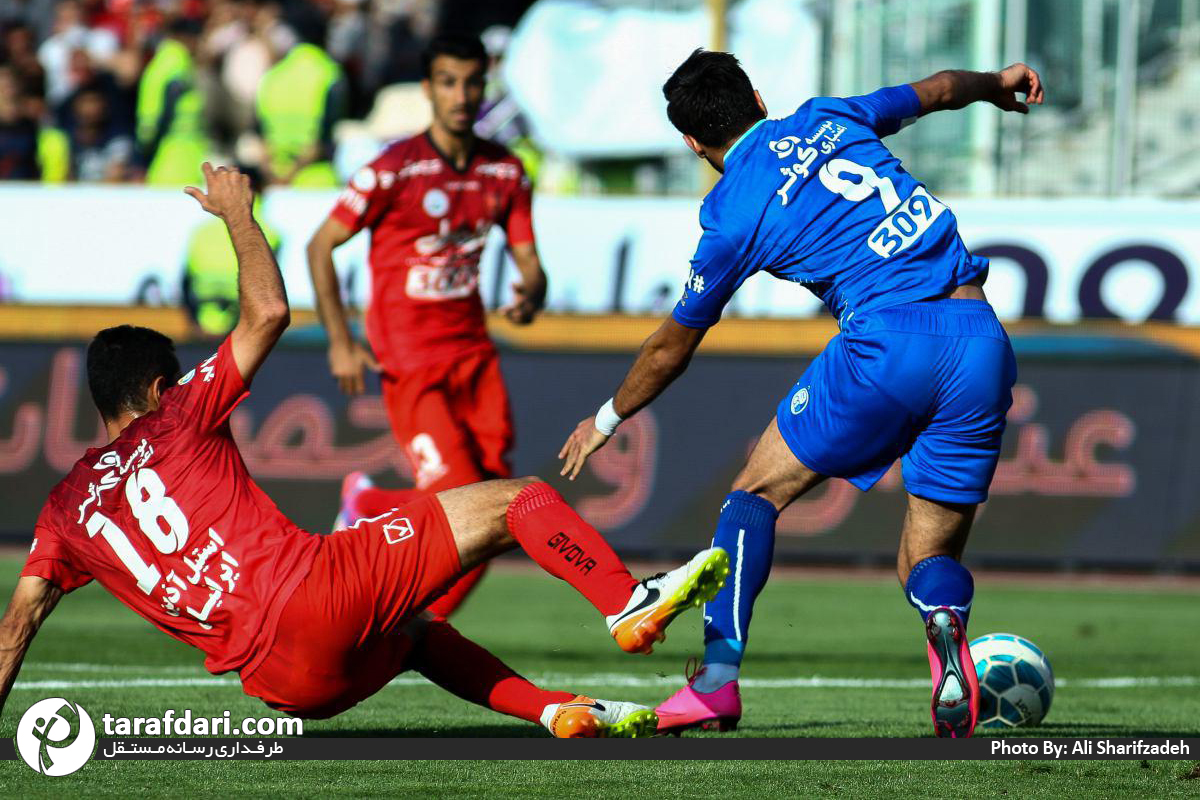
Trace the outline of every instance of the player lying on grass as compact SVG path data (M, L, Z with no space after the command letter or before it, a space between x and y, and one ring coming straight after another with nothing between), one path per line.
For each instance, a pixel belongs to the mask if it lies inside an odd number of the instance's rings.
M730 552L735 577L705 610L705 664L678 693L658 707L661 732L701 725L734 728L742 713L737 681L754 602L769 574L778 512L832 475L867 490L901 457L908 500L896 566L906 597L924 620L933 685L931 711L938 736L969 736L978 718L978 689L965 634L973 592L972 576L959 562L977 506L984 501L996 466L1016 369L1011 344L982 292L988 261L966 251L952 213L906 171L880 140L923 114L986 100L1007 111L1029 111L1016 92L1035 105L1044 99L1039 76L1021 63L997 73L943 72L921 81L851 98L814 98L783 120L767 120L764 103L732 54L696 50L664 85L668 115L692 151L722 174L699 212L703 232L681 297L670 318L647 341L614 397L578 425L559 454L573 479L590 453L602 446L620 421L648 404L684 371L694 351L738 287L758 270L804 285L824 301L841 329L776 408L776 412L722 505L713 544Z
M245 692L291 715L324 719L371 696L403 670L414 669L458 696L501 712L544 725L556 736L635 736L654 731L655 714L644 707L537 688L444 622L420 617L421 610L463 572L519 544L544 569L571 584L601 613L622 649L648 653L674 615L715 595L728 569L726 553L709 549L670 573L637 582L599 534L570 509L550 486L534 478L498 480L440 492L325 537L304 532L285 517L248 475L227 420L290 319L278 265L252 215L249 181L236 171L204 165L208 191L187 190L207 210L226 221L238 258L240 321L218 351L182 378L171 340L154 331L126 326L101 331L88 348L88 383L111 443L88 450L49 497L36 525L32 549L0 628L0 706L12 687L27 647L62 595L95 579L119 600L170 636L204 651L210 673L239 672Z

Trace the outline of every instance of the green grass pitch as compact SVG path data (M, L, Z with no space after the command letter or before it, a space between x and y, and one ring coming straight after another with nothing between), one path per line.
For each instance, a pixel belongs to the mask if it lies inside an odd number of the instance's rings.
M536 797L672 796L979 796L1048 797L1195 796L1200 793L1195 761L1023 762L401 762L91 762L69 778L45 779L18 762L0 762L0 791L6 796L95 795L209 797L262 796L479 796ZM922 626L892 580L866 577L800 577L781 572L775 576L757 605L750 653L744 666L746 713L738 737L796 737L801 751L804 737L931 736ZM991 581L979 577L971 633L1018 632L1044 647L1061 682L1045 725L1015 735L1200 737L1200 642L1195 635L1200 594L1196 589ZM272 713L233 684L177 685L205 676L198 653L159 634L93 584L65 598L39 634L0 720L0 737L11 737L23 709L47 695L79 701L94 716L158 716L168 708L200 715L266 716ZM668 641L649 657L625 656L608 638L601 620L569 587L551 578L509 565L493 571L455 622L525 675L549 687L653 704L681 684L685 658L699 654L699 615L692 612L675 623ZM542 729L464 703L431 686L406 679L336 719L307 723L306 736L544 736ZM882 686L851 688L800 684L811 677L885 679ZM21 559L0 559L0 594L7 599Z

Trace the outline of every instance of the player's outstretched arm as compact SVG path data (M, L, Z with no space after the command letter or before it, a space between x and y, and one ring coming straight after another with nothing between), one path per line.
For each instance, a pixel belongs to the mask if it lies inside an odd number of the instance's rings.
M40 626L62 597L63 592L48 580L38 577L26 576L19 579L7 609L0 623L0 713L14 683L26 652Z
M1040 77L1036 71L1022 63L1016 63L998 72L978 72L955 70L942 71L911 85L920 100L922 115L936 111L960 109L974 102L987 101L1006 111L1028 113L1030 105L1043 104L1044 94ZM1018 92L1026 97L1022 103L1017 97Z
M377 372L381 369L370 350L352 337L341 295L332 252L354 234L352 230L337 220L329 217L314 234L307 246L307 258L317 304L318 314L329 340L328 358L331 372L345 395L359 395L365 390L363 371L364 366Z
M559 458L565 460L560 474L574 480L582 468L588 456L606 443L618 423L652 402L676 378L684 372L708 329L685 327L669 316L656 332L645 341L636 359L614 397L602 407L599 413L581 421L560 450Z
M512 302L500 310L512 323L520 325L528 324L543 307L547 290L547 279L534 243L530 242L513 246L511 251L522 280L512 286L514 298Z
M248 178L235 168L223 167L214 168L206 161L202 167L206 181L207 194L194 186L184 189L207 211L222 219L227 227L237 256L240 318L229 339L234 358L244 381L248 384L290 322L290 312L284 284L273 252L252 213L254 196Z

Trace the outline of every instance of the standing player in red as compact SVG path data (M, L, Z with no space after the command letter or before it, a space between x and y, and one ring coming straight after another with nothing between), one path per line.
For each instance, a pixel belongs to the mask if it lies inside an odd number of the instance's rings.
M478 290L479 262L490 228L501 225L521 278L513 288L515 299L503 312L516 324L528 324L542 306L547 284L536 250L531 220L531 187L518 159L501 146L475 136L472 128L482 102L488 58L478 38L444 37L433 40L424 56L424 88L432 106L433 123L425 133L389 145L380 156L357 173L307 247L320 318L328 334L330 370L347 395L364 391L364 367L381 373L382 393L393 432L412 464L417 492L434 492L512 473L506 456L513 442L509 403L494 345L487 334L483 305ZM351 337L332 259L333 250L364 228L370 229L372 287L366 327L369 349ZM344 481L342 523L383 512L413 495L374 489L360 472ZM430 608L434 613L449 616L483 574L482 564Z
M129 608L169 635L203 651L210 673L239 672L245 692L288 714L316 718L332 717L373 694L400 672L411 668L465 699L545 726L557 736L632 736L654 731L653 711L630 703L598 702L567 692L542 691L443 622L421 611L453 581L489 557L520 544L541 567L575 586L602 614L619 645L629 652L647 652L676 614L715 595L729 567L724 550L704 551L683 568L638 583L599 534L574 513L550 486L533 478L497 480L433 494L325 537L305 532L287 519L250 478L231 433L228 418L289 321L288 301L273 254L251 212L253 194L244 175L204 164L209 193L187 189L205 209L225 220L238 258L240 320L216 353L182 377L171 340L152 330L122 326L101 331L88 348L88 384L111 440L106 446L89 449L52 492L37 522L29 557L0 626L0 707L11 690L29 643L62 595L95 579Z

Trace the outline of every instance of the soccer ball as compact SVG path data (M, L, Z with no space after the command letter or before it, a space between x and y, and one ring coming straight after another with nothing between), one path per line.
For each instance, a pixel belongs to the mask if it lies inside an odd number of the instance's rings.
M1037 725L1043 720L1050 707L1054 690L1054 679L1050 663L1041 650L1029 640L1013 634L991 633L974 639L969 644L980 687L979 726L991 728L1000 728Z

